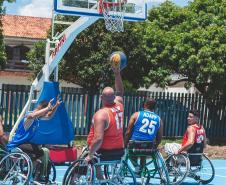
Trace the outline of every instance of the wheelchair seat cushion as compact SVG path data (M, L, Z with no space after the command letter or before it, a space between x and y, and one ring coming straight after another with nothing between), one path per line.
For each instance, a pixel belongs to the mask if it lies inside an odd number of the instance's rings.
M103 161L110 161L117 160L121 160L121 159L124 154L124 149L115 149L111 150L99 149L97 152L97 154L100 154L100 160Z
M157 151L157 146L155 142L145 141L129 141L128 145L128 149L130 154L135 154L150 155L152 153Z
M202 155L204 147L204 143L195 143L188 151L190 163L191 166L200 166L202 161Z
M203 153L204 147L204 143L203 142L201 143L197 143L193 144L193 145L188 151L188 153Z
M194 155L190 154L189 156L190 166L200 166L202 161L202 154L198 155Z

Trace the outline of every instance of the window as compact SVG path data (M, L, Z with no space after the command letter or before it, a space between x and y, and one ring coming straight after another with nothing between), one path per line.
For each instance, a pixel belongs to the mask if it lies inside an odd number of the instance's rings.
M13 50L13 60L20 60L20 48L18 47L14 47Z

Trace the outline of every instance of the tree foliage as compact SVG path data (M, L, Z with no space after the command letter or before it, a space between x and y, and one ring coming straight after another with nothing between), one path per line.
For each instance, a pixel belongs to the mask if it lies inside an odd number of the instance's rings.
M126 23L125 26L127 31L123 33L110 33L106 31L103 20L100 20L79 34L63 58L59 70L61 79L81 85L85 89L89 91L95 92L102 87L106 85L112 85L114 79L109 62L109 57L111 53L118 50L123 51L128 57L129 65L123 72L123 79L125 80L125 84L132 90L139 87L143 80L140 76L140 73L148 72L146 67L140 63L144 63L142 47L138 47L142 44L142 31L143 27L139 24L135 23L131 24ZM36 71L36 75L44 63L44 43L39 42L35 46L29 53L28 56L30 63L30 67ZM57 29L60 33L64 30L63 26L59 26ZM71 21L71 17L66 19Z
M5 46L3 41L3 37L2 22L2 17L5 13L5 8L3 6L4 0L0 0L0 69L4 69L4 68L6 64L6 57ZM11 2L9 3L16 1L14 0L6 0L4 1Z
M184 8L179 7L168 1L164 3L159 7L154 8L150 11L145 35L144 34L145 49L148 62L153 66L145 77L146 85L156 82L161 86L169 85L169 75L173 73L178 73L188 77L188 84L193 82L198 90L208 98L212 98L222 93L226 98L226 32L225 28L226 24L226 13L225 15L226 4L226 0L195 0Z
M61 78L80 85L90 91L97 91L101 86L113 84L113 78L108 61L109 55L114 51L121 50L125 52L128 57L128 65L123 72L123 76L124 82L131 91L144 85L149 86L154 82L163 87L170 84L169 74L178 73L187 77L187 87L193 82L198 90L206 97L214 97L219 94L223 94L226 99L226 61L225 57L226 49L226 25L225 0L195 0L186 7L180 7L168 1L165 2L158 7L152 8L149 13L148 20L142 23L125 23L125 32L121 33L110 33L105 30L103 21L99 21L81 33L73 43L64 57L60 69L60 74ZM38 72L41 66L37 67L40 63L40 59L44 59L44 50L42 44L38 44L31 52L30 57L31 64ZM62 26L57 28L60 33L63 29Z

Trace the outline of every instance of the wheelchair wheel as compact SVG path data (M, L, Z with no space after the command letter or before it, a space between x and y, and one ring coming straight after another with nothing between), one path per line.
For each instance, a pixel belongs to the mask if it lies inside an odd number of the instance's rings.
M0 146L0 161L6 154L7 156L7 153L1 145Z
M56 178L56 169L54 163L51 161L49 161L50 169L49 175L49 179L51 182L55 182Z
M29 182L31 178L33 169L32 163L30 159L26 154L19 152L13 152L8 154L0 160L0 185L6 185L17 184L28 185Z
M91 165L90 164L86 165L84 165L84 159L81 159L74 161L70 166L65 173L63 180L63 185L91 185L93 180L93 170Z
M209 158L204 154L202 154L202 160L201 165L197 167L191 168L191 173L194 173L194 179L201 184L207 184L211 182L214 178L215 174L215 170L213 165Z
M167 168L165 164L165 162L160 152L158 150L155 155L155 168L157 168L158 174L158 176L156 173L155 178L155 179L159 179L159 180L158 184L165 185L171 184L170 183L169 176ZM150 182L145 183L147 184Z
M190 169L190 164L189 160L187 156L183 154L179 154L177 155L171 155L165 160L166 165L169 175L170 184L172 185L176 185L181 184L186 177Z
M56 178L56 170L55 166L52 162L52 161L49 160L48 162L47 171L45 172L43 172L43 164L36 164L36 166L34 168L33 175L32 173L33 178L34 179L32 179L34 183L44 183L46 184L55 182ZM44 176L44 173L48 173L46 174Z
M104 165L104 177L109 180L109 183L107 184L124 185L136 185L136 178L133 172L126 162L124 160L119 163L115 164Z

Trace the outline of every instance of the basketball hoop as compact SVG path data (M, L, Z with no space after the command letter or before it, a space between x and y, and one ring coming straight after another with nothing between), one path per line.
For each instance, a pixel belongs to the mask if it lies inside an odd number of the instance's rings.
M112 32L120 32L124 31L124 28L123 24L125 9L124 4L126 4L126 0L99 0L99 13L104 15L103 16L105 21L106 29Z

